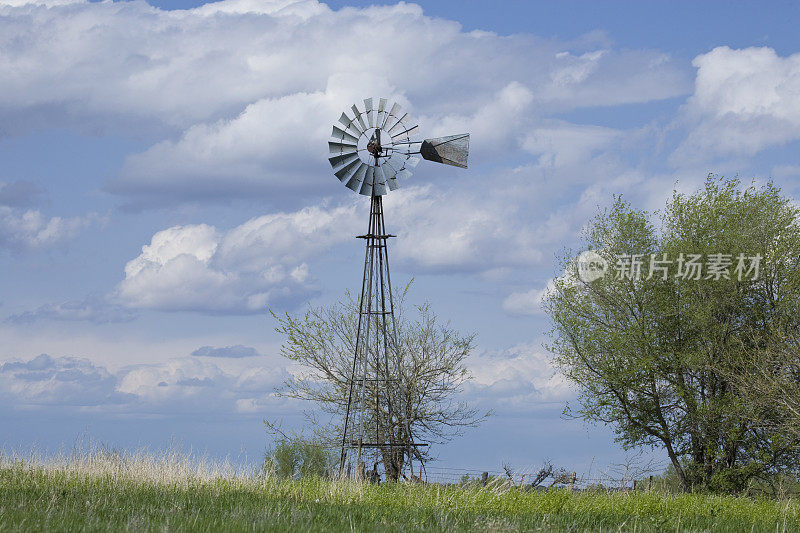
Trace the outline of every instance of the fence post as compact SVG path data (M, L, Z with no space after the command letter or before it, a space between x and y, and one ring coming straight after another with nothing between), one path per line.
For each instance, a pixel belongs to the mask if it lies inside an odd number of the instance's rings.
M648 491L649 493L652 489L653 479L653 475L651 475L649 476L648 487Z
M576 472L572 472L569 483L569 489L570 491L574 491L574 487L576 479Z
M488 480L488 472L483 472L481 476L481 484L484 488L487 484Z
M635 478L633 481L633 485L632 490L635 492L637 489L637 481Z

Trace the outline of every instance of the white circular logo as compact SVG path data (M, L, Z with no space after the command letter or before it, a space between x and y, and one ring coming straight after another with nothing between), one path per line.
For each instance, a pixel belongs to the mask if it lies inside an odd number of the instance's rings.
M578 257L578 275L581 280L587 283L594 281L604 276L608 267L607 261L597 253L591 250L588 250L581 253Z

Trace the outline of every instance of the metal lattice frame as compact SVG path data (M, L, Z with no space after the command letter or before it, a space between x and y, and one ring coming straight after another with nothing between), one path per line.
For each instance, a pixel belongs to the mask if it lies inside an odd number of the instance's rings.
M357 468L363 474L365 449L381 455L389 452L392 462L396 457L394 450L401 447L412 478L415 447L428 444L413 442L407 384L404 380L402 354L399 342L389 271L387 242L392 236L385 231L382 196L399 187L398 179L408 178L421 158L466 169L470 134L420 140L415 140L419 128L397 103L387 107L387 99L364 99L363 111L356 105L351 106L352 118L346 112L342 113L338 125L334 125L329 143L329 161L337 178L351 190L371 197L370 218L367 233L358 237L366 240L365 259L359 303L358 325L353 363L347 390L347 403L341 443L340 476L345 475L345 468L354 451ZM402 476L402 469L395 464L395 471Z
M374 449L393 456L393 448L404 447L406 458L405 463L411 468L413 458L412 447L418 444L412 442L403 374L402 354L400 350L389 269L387 241L395 235L386 234L381 196L372 196L368 232L357 237L365 239L366 245L355 352L351 374L342 440L340 471L342 476L351 451L356 451L356 465L363 463L365 449ZM397 439L396 430L401 428L404 438ZM398 473L403 469L396 465Z

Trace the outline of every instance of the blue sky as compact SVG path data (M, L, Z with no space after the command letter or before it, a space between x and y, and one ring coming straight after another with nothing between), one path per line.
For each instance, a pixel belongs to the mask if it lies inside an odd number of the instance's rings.
M164 448L172 441L215 456L258 458L267 444L261 419L283 419L287 428L301 425L301 406L271 394L293 368L279 357L280 338L265 310L299 312L305 305L330 303L359 285L361 242L351 238L366 225L367 200L342 187L329 170L325 141L340 112L365 97L385 96L402 102L417 118L426 137L469 131L473 137L468 171L426 163L386 201L387 228L398 235L390 250L395 280L414 280L410 301L427 301L458 330L477 333L478 348L469 363L477 379L464 393L475 405L496 411L491 421L438 450L441 466L496 469L505 461L525 468L546 459L580 470L621 460L610 430L559 417L574 392L551 367L544 343L549 325L538 304L563 250L580 248L580 228L619 193L641 208L658 209L674 189L693 191L709 172L775 182L796 197L800 167L800 43L791 24L800 14L795 3L717 2L428 2L377 5L343 2L227 0L211 4L166 0L161 3L0 0L0 445L54 450L84 435L112 446Z

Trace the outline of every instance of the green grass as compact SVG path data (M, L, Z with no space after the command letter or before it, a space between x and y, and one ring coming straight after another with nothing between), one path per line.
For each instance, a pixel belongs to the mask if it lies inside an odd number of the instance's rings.
M212 468L176 457L98 455L60 461L25 461L0 458L0 531L153 531L157 530L204 531L333 531L344 530L369 531L687 531L800 531L800 503L695 494L669 495L654 493L571 493L561 489L545 492L403 484L373 485L315 479L292 481L243 475L228 469Z

